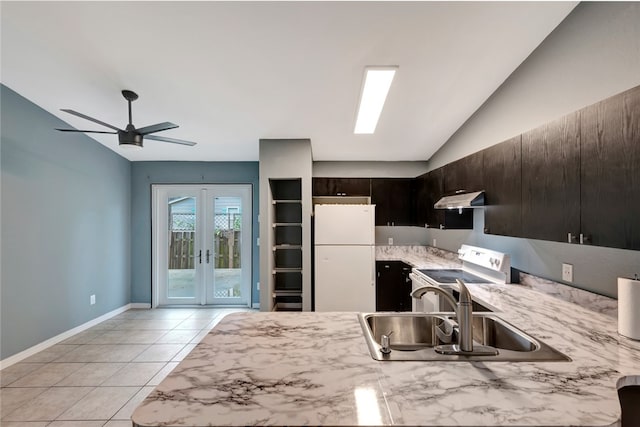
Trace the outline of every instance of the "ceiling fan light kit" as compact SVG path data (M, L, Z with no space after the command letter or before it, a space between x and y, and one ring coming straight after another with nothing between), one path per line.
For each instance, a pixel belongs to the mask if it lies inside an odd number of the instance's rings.
M128 90L123 90L122 94L128 103L128 114L129 122L126 127L122 129L84 114L68 109L60 110L112 129L114 131L98 131L70 129L57 129L55 130L66 132L74 132L107 134L117 134L120 147L128 149L142 149L144 138L148 139L176 144L193 146L197 143L179 139L152 135L150 134L179 127L178 125L168 122L164 122L136 129L132 122L132 113L131 102L137 100L138 96L135 92Z
M143 146L143 136L134 132L118 132L119 147L127 149L141 149Z

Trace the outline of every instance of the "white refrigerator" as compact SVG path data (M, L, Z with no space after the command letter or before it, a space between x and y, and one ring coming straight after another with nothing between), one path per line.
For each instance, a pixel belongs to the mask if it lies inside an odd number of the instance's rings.
M315 282L314 287L315 311L346 311L375 312L375 205L339 205L316 205L314 210L315 256Z

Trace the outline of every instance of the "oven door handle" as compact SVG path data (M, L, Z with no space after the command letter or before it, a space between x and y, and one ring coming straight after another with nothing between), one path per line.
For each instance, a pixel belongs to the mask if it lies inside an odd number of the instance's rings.
M409 278L413 281L415 281L421 284L421 286L424 285L430 285L426 280L416 274L412 272L412 273L409 274Z

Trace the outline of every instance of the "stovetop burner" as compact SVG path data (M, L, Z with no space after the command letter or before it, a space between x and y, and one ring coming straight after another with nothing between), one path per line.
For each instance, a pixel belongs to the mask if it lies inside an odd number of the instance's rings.
M419 272L439 283L447 284L450 283L456 283L456 279L459 279L466 283L490 283L490 280L484 279L467 272L460 269L418 269Z

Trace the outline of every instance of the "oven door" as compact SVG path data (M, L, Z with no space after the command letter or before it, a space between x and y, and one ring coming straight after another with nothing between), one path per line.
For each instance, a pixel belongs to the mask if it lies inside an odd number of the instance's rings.
M412 312L438 312L440 307L440 298L437 293L429 292L422 296L420 299L412 298ZM409 276L412 281L412 292L417 289L423 286L429 285L433 286L433 284L429 282L422 276L412 271Z

